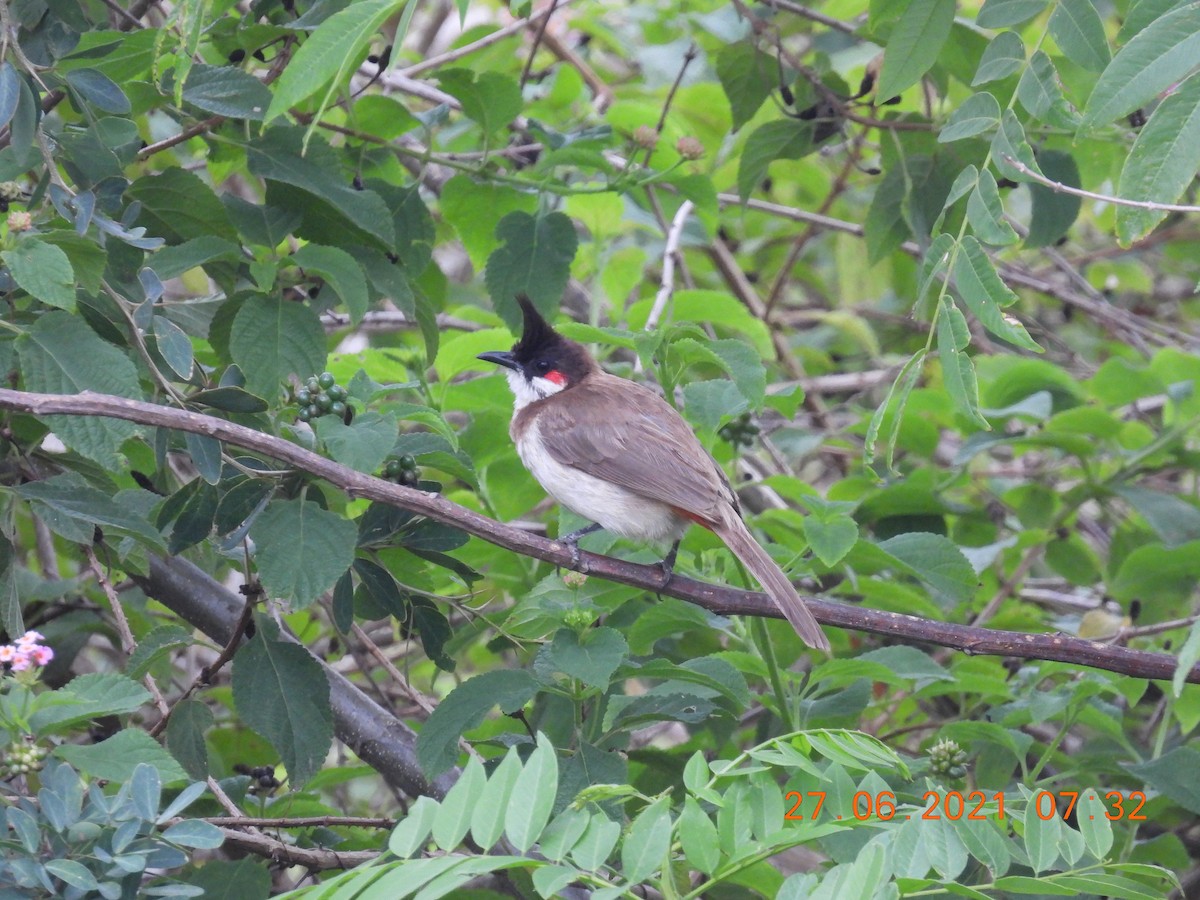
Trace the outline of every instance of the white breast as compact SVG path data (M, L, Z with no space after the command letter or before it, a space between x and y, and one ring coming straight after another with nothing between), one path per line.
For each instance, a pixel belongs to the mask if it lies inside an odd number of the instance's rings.
M611 533L643 542L672 542L682 536L689 524L688 520L681 518L667 505L640 496L624 488L560 463L546 451L536 418L529 424L517 445L518 452L525 466L548 493L560 503L590 521L595 522Z

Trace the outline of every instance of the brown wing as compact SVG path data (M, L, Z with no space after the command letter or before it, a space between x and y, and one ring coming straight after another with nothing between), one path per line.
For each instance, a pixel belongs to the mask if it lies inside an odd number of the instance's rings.
M541 435L553 438L544 442L554 460L610 481L638 494L714 522L720 520L722 507L736 504L736 498L718 465L701 445L687 423L670 405L649 389L604 372L542 402L538 418ZM587 418L577 417L574 410L587 409Z

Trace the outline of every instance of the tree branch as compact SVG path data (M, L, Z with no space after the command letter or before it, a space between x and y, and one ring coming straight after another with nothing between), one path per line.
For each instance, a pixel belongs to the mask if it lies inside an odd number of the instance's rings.
M201 434L274 458L330 482L349 495L394 505L458 528L499 546L570 570L573 556L566 545L501 524L444 498L359 473L280 438L210 416L129 399L89 392L73 395L40 394L0 389L0 407L30 414L100 416ZM811 598L807 601L815 617L824 624L915 642L931 643L974 654L1061 661L1143 678L1169 680L1175 675L1176 659L1169 654L1131 649L1060 634L1029 634L972 627ZM692 602L715 613L779 617L781 613L766 595L677 576L663 589L658 565L642 565L580 550L581 568L600 578ZM196 619L185 616L216 639L227 639L242 601L185 560L152 560L150 577L185 579L180 589L223 594L225 607ZM1200 663L1188 673L1187 682L1200 683ZM346 680L345 685L370 706L379 709ZM335 683L341 676L331 674L331 685Z

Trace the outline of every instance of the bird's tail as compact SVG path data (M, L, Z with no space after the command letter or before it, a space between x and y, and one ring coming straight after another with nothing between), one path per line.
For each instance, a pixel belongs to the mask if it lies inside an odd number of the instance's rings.
M810 647L826 651L830 649L829 641L816 620L785 574L760 544L754 538L741 518L731 511L730 515L712 529L742 562L772 599L804 642Z

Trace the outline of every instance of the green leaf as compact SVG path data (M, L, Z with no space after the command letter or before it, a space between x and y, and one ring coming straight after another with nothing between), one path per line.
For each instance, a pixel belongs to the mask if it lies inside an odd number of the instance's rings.
M240 388L234 387L220 387L188 395L187 401L198 406L206 406L228 412L250 414L265 412L269 407L265 400Z
M1042 352L1042 348L1030 337L1021 323L1005 315L1001 309L1016 303L1017 297L1000 279L988 256L976 239L968 235L964 237L953 267L956 287L966 306L991 334L1024 349Z
M99 883L93 873L82 864L74 860L63 858L49 860L43 864L45 871L54 877L60 879L70 887L83 891L96 891L99 887Z
M725 416L736 417L749 408L749 403L733 382L725 379L688 382L683 389L686 407L689 417L702 427L711 430L716 428Z
M103 111L124 116L130 112L131 106L129 99L117 84L105 74L93 68L80 68L65 72L66 83L87 102Z
M323 22L300 47L272 88L273 96L264 119L267 124L319 91L332 81L334 88L356 70L361 61L360 56L385 22L406 5L407 0L360 0L342 9Z
M585 870L596 871L606 862L621 835L621 825L607 818L603 813L596 813L592 817L583 835L570 852L571 859Z
M997 35L988 45L980 59L973 81L972 87L1006 78L1020 70L1025 64L1025 49L1020 37L1016 32L1006 31Z
M721 856L716 827L693 797L685 797L683 810L678 821L679 837L685 857L690 865L703 872L710 874L714 872L720 864Z
M88 485L79 475L70 472L11 488L12 492L35 503L39 516L54 530L70 539L77 530L81 539L91 542L96 525L115 534L133 537L153 548L162 549L162 539L158 531L135 506Z
M852 549L858 539L858 526L852 517L843 514L821 515L810 513L803 521L803 529L806 539L817 558L826 566L833 567Z
M489 255L485 273L485 283L496 310L515 334L521 330L521 314L516 302L517 295L526 294L546 318L553 319L569 277L571 263L575 256L578 244L573 224L565 214L554 212L535 216L517 210L503 217L497 226L495 235L504 243Z
M1076 820L1088 850L1096 859L1104 859L1111 849L1114 838L1111 822L1108 818L1108 810L1095 788L1081 790L1076 807Z
M131 728L121 730L100 744L84 745L62 744L51 754L65 761L75 768L96 778L121 783L130 779L139 764L148 763L157 769L162 783L170 784L187 780L187 775L174 758L143 730Z
M529 850L539 839L550 818L559 784L558 765L556 750L545 735L539 731L537 735L537 747L531 755L515 782L505 816L505 832L512 844L521 852Z
M900 561L933 589L957 603L968 601L973 597L978 586L978 577L967 559L955 544L943 536L925 532L909 532L879 543L880 548Z
M444 184L440 199L440 210L444 218L455 230L476 269L483 269L489 256L500 244L496 227L507 214L518 211L533 215L537 207L537 199L533 194L520 192L509 186L476 181L466 175L459 174Z
M753 117L763 103L779 85L781 75L777 61L747 40L725 45L717 55L715 65L716 73L730 105L732 116L732 130L736 132Z
M1174 89L1158 106L1140 131L1122 169L1118 192L1122 198L1149 203L1176 204L1193 182L1200 167L1200 74L1193 74ZM1166 211L1122 206L1117 207L1117 234L1122 245L1127 246L1149 233L1167 215Z
M954 18L955 0L910 0L901 12L887 43L876 93L881 100L891 99L914 84L933 66L950 33Z
M982 28L996 29L1019 24L1039 14L1047 4L1048 0L985 0L976 18L976 24Z
M266 180L288 185L327 204L348 223L376 240L383 249L392 249L397 237L392 212L379 194L372 190L356 190L341 173L340 158L321 138L310 139L306 154L303 147L303 132L298 128L276 127L268 130L261 139L246 145L247 167L251 173ZM329 229L336 232L339 222L321 221ZM293 59L286 71L301 71ZM309 209L302 209L309 215L319 214Z
M145 675L157 660L163 658L172 650L194 645L194 639L191 631L178 625L160 625L139 639L137 646L127 662L127 676L131 679L138 679Z
M498 705L505 714L518 710L533 696L537 688L536 682L527 672L520 670L495 670L478 675L464 682L451 691L432 713L419 734L417 744L418 761L426 775L432 778L444 771L452 765L457 753L457 742L464 732L479 725L490 710Z
M1058 0L1048 22L1049 33L1066 57L1082 68L1096 72L1102 72L1112 59L1103 23L1096 7L1090 0Z
M1081 130L1086 131L1107 124L1149 102L1192 70L1200 54L1200 3L1191 3L1157 19L1126 44L1105 68L1090 95L1081 121Z
M1036 795L1025 789L1028 802L1024 817L1024 844L1030 866L1035 873L1041 873L1052 867L1058 857L1058 845L1063 824L1057 813L1052 814L1048 819L1042 819L1037 813L1035 799Z
M255 563L264 588L270 596L290 600L295 608L306 606L332 587L353 562L358 530L354 523L308 500L273 500L254 522L249 533L255 544Z
M978 180L969 198L967 206L967 217L975 234L981 241L994 245L1003 246L1016 243L1019 239L1015 231L1005 219L1003 206L1000 198L996 180L989 170L985 169L978 174Z
M978 135L995 128L999 123L1001 115L1001 108L995 97L990 92L979 92L971 96L960 106L953 111L938 135L938 143L947 143Z
M987 428L989 423L981 414L977 379L973 362L964 351L969 342L969 331L964 316L951 301L939 304L937 318L938 353L942 368L942 376L947 392L954 401L957 408L977 426Z
M473 840L481 847L492 848L503 834L505 818L516 781L523 769L516 745L512 746L490 776L487 783L477 795L471 818L471 832Z
M75 277L70 260L65 252L55 245L44 242L31 235L26 235L17 241L13 249L2 251L0 255L17 285L36 299L69 312L74 312L76 306Z
M482 127L486 138L508 124L521 113L523 107L520 87L514 78L499 72L487 71L475 72L469 69L459 68L440 70L438 76L442 89L460 101L464 114Z
M751 132L745 143L739 162L737 181L739 194L744 202L766 177L770 163L780 159L797 160L816 150L813 138L813 126L811 122L786 118L766 123Z
M194 62L187 76L182 95L184 101L206 112L226 117L251 121L262 121L272 98L271 91L257 78L242 69L232 66L217 67Z
M162 834L163 839L177 845L194 849L216 849L224 843L224 834L221 829L210 823L200 819L186 819L167 828Z
M294 263L309 272L322 276L337 294L351 315L351 324L357 324L366 312L368 305L367 285L362 269L350 254L340 248L308 244L291 255Z
M204 734L215 722L214 715L205 703L195 700L182 700L173 705L171 717L168 721L166 732L167 747L191 777L199 781L206 779L209 774L208 754Z
M191 379L194 363L191 340L181 328L164 316L153 316L152 330L159 353L179 378L185 380Z
M1058 74L1049 57L1039 49L1033 55L1017 86L1017 96L1021 103L1032 116L1054 127L1073 130L1079 125L1079 114L1067 102L1058 79ZM1090 5L1090 0L1081 0L1086 4Z
M1175 495L1131 485L1119 485L1112 491L1127 502L1139 513L1162 540L1166 548L1173 548L1192 541L1200 540L1200 509Z
M179 168L170 168L161 172L145 175L134 181L126 191L126 196L143 204L136 223L149 229L151 233L168 237L170 243L181 243L188 240L215 236L226 241L237 242L237 234L223 205L211 188L195 173Z
M277 627L269 617L260 615L255 618L257 633L240 647L233 660L232 683L234 700L238 714L248 726L268 741L280 755L293 787L299 789L319 770L332 743L333 725L328 678L321 664L303 647L291 641L279 639Z
M424 846L440 808L439 803L428 796L420 796L410 807L407 814L396 826L389 838L388 850L402 859L410 857Z
M15 114L19 100L21 80L13 66L9 62L5 61L0 64L0 128L7 126Z
M547 667L550 672L560 672L602 691L607 688L614 673L628 654L628 646L622 633L608 626L589 630L580 635L570 629L561 629L556 633L552 642L543 646L534 665L537 672Z
M1032 149L1026 138L1024 129L1012 109L1005 109L1002 114L1000 127L993 136L991 150L993 164L1001 175L1015 181L1028 182L1033 180L1031 175L1027 175L1010 162L1010 158L1022 164L1024 168L1035 174L1041 174Z
M141 685L125 676L114 673L90 673L78 676L67 685L53 692L39 695L29 716L30 727L36 733L61 733L66 726L97 718L133 712L151 700L149 692Z
M667 855L672 835L669 798L659 798L643 810L632 822L621 848L621 865L624 876L633 885L645 880L668 861Z
M234 318L229 345L231 356L247 376L247 389L254 394L266 397L278 396L280 384L288 375L295 375L301 379L324 370L326 357L325 338L319 317L305 304L285 301L281 296L252 296L243 303Z
M479 795L487 780L482 764L477 757L471 757L458 779L442 801L434 819L432 827L432 836L436 845L443 850L452 850L460 844L470 828L472 814L479 800ZM492 848L483 846L484 851Z
M1029 183L1032 201L1031 220L1024 244L1028 248L1051 246L1064 236L1077 218L1081 207L1081 198L1034 183ZM1038 161L1043 173L1052 180L1078 189L1081 185L1079 169L1074 157L1069 153L1053 150L1044 150L1039 153Z
M1168 797L1172 802L1194 814L1200 814L1200 784L1194 776L1200 765L1200 751L1188 746L1181 746L1169 751L1158 758L1141 764L1126 764L1122 766L1129 773Z
M324 416L312 421L312 426L333 459L346 466L365 473L377 472L395 444L398 427L398 421L394 413L381 414L372 410L356 415L349 427L335 416Z

